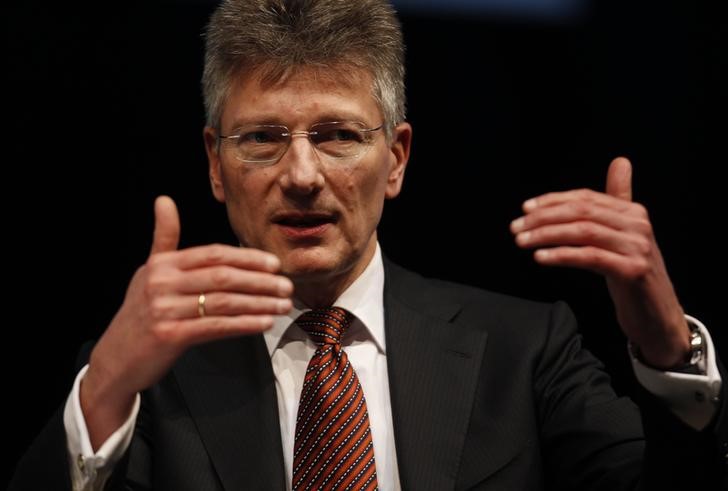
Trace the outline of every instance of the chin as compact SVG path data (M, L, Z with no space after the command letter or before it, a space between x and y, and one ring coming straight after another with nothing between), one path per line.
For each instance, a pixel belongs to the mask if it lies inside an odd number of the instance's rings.
M324 248L307 248L290 250L278 256L282 263L281 272L295 282L300 281L306 282L324 280L341 274L345 271L351 268L351 263L356 262L343 260L339 254Z
M306 283L326 281L336 276L339 270L336 268L321 266L311 265L304 267L297 266L289 267L284 264L281 273L291 279L295 283Z

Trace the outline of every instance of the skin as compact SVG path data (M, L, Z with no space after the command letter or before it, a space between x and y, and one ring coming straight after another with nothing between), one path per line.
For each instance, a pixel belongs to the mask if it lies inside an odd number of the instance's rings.
M411 128L407 122L395 127L390 143L381 130L373 133L374 145L355 160L334 161L319 155L306 137L294 137L288 150L276 164L265 166L247 164L234 159L229 146L218 147L213 128L205 128L205 140L209 162L209 173L214 196L226 205L231 226L242 244L274 253L281 260L281 272L294 281L297 297L310 307L328 306L356 279L370 261L376 246L376 227L380 220L385 199L391 199L399 194L409 153ZM372 78L362 70L357 77L347 77L350 83L334 80L319 71L299 70L291 73L278 83L263 85L257 76L242 79L231 90L220 124L222 134L230 134L244 123L263 122L287 125L291 131L305 131L316 122L350 120L364 122L368 128L379 126L383 120L382 113L371 94ZM277 222L278 217L291 214L322 214L334 220L321 235L293 238Z
M204 128L213 196L226 203L231 224L244 248L217 244L177 251L180 227L176 206L168 196L155 201L155 226L152 250L146 263L135 273L121 307L92 352L87 372L81 384L80 401L94 451L128 418L137 393L159 381L184 351L195 344L222 338L260 333L272 326L273 316L289 312L295 285L296 297L312 308L331 304L365 268L376 249L376 231L385 199L399 195L411 143L411 126L407 122L396 126L389 141L381 130L375 133L373 146L355 162L331 164L320 158L305 138L296 137L279 163L264 167L251 167L218 152L213 128ZM240 80L232 89L223 112L221 130L226 134L247 117L259 122L286 124L291 130L305 130L316 122L343 119L362 121L373 127L382 123L382 113L371 93L371 77L363 71L349 83L338 82L306 70L291 74L277 85L262 86L256 75ZM291 237L274 219L282 213L324 213L333 220L321 230L304 237ZM198 295L205 292L205 318L198 315Z
M666 369L682 365L689 350L689 329L654 236L648 213L642 205L632 202L631 163L625 158L620 157L613 160L608 169L605 193L584 189L545 194L526 201L523 205L524 215L510 223L518 247L534 249L534 258L538 263L549 266L565 266L591 270L604 276L616 310L618 320L625 335L639 348L643 361L657 368Z
M397 124L389 141L381 131L376 133L373 146L355 163L331 163L319 157L305 137L296 137L279 162L268 166L251 167L227 156L223 147L218 151L214 128L203 129L213 196L226 203L231 224L243 248L217 244L178 250L180 224L176 206L168 196L155 201L155 228L151 255L132 277L124 302L92 352L80 392L81 404L94 451L127 419L137 393L161 379L185 350L201 342L262 332L272 326L274 316L290 311L292 294L312 308L331 304L354 280L370 261L376 246L376 230L385 200L399 195L409 155L412 131L409 123ZM645 208L631 202L631 166L626 159L615 159L608 172L606 193L584 190L545 194L524 203L524 216L510 224L518 246L535 250L534 257L539 264L579 267L605 275L623 331L641 349L646 362L663 369L680 363L688 349L688 328L658 250ZM318 72L298 70L274 85L263 85L255 75L237 80L226 102L221 123L222 134L229 134L242 122L249 120L287 125L292 130L305 130L318 121L341 119L357 119L373 127L382 123L381 111L371 94L371 79L365 71L338 83ZM329 219L318 228L290 230L279 222L281 214L299 216L314 213ZM206 293L206 316L198 315L198 295Z

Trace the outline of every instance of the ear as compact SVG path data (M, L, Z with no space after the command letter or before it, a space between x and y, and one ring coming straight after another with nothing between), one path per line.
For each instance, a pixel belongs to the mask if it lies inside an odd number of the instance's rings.
M390 166L385 196L389 200L399 195L403 182L405 170L409 159L412 136L412 128L410 124L406 122L402 122L396 126L393 130L392 138L390 146Z
M203 135L209 166L209 176L213 195L221 203L225 203L225 195L222 177L221 161L219 156L217 134L216 130L211 127L205 127L203 131Z

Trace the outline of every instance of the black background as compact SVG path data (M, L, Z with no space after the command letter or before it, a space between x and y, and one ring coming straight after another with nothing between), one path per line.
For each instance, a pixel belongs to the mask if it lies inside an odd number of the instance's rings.
M587 345L604 360L620 393L633 384L624 346L602 279L586 272L541 268L514 245L507 226L525 199L549 191L583 187L603 189L607 164L618 154L634 159L634 198L648 207L668 267L685 310L708 324L719 349L728 350L725 316L718 314L726 292L723 258L726 200L722 178L728 160L725 149L727 94L725 23L708 2L601 0L582 18L557 23L528 19L401 14L408 50L408 118L414 126L414 147L402 196L388 205L379 231L383 249L393 260L422 273L540 300L566 299L579 316ZM201 135L203 112L199 87L202 53L201 31L213 6L206 2L157 2L6 6L6 71L11 83L6 95L3 195L5 269L3 310L5 422L6 475L71 387L76 350L83 341L99 336L120 304L129 278L146 257L151 238L153 198L163 193L173 196L181 210L183 246L216 242L234 243L223 209L210 195Z

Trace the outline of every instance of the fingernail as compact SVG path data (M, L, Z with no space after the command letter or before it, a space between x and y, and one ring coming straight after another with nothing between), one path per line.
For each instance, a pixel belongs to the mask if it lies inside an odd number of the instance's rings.
M516 241L520 244L527 244L531 236L531 232L526 231L528 232L523 232L518 234L516 237Z
M266 256L266 263L267 267L271 270L277 270L280 266L280 262L278 258L275 256L270 255Z
M524 211L529 212L536 208L537 207L537 203L536 199L529 199L523 203L523 207Z
M291 301L288 299L282 299L277 302L277 312L282 314L286 313L290 311L292 307Z
M543 249L535 251L535 258L540 260L544 260L548 259L551 255L550 251Z
M278 290L280 295L283 296L287 296L291 294L293 289L292 283L288 280L287 279L283 279L279 281Z
M522 217L511 222L511 230L517 233L524 227L525 219Z

